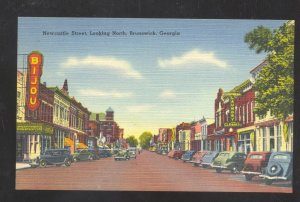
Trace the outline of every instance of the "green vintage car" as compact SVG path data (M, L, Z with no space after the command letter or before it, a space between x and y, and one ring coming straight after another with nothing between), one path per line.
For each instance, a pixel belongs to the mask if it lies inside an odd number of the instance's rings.
M75 162L80 161L93 160L93 154L86 149L79 149L81 150L76 150L72 156L73 156L73 161Z
M130 159L130 155L129 150L122 150L118 151L118 152L114 157L115 160L129 160Z
M245 160L246 160L246 154L245 154L241 152L220 152L218 156L213 162L212 167L215 168L218 173L222 172L222 170L229 170L233 173L235 173L239 172L243 169Z

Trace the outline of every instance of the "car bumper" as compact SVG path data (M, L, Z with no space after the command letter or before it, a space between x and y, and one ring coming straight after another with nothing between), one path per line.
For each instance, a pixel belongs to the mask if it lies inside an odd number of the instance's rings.
M271 177L273 176L264 175L260 175L258 176L265 179L278 180L288 180L287 177L277 176L275 176Z
M31 167L35 167L39 166L39 162L29 162L29 164Z
M243 171L240 172L243 174L256 175L261 175L261 173L259 172Z
M227 169L229 167L217 165L211 165L212 168L216 168Z
M208 166L212 167L213 165L210 163L201 163L201 166L205 165Z
M128 157L114 157L114 159L129 159L131 157L126 158Z

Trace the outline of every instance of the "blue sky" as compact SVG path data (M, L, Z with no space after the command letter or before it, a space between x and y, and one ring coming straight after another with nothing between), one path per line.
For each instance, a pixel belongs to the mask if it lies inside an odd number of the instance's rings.
M47 86L62 86L66 77L68 81L70 94L78 100L92 112L104 112L108 107L112 107L115 112L115 119L124 130L125 136L134 135L138 136L144 131L150 131L156 135L160 127L175 127L178 123L198 120L203 117L213 117L214 102L218 89L223 88L226 92L250 77L249 71L261 62L266 54L257 54L244 43L245 34L260 25L275 29L285 22L281 20L216 20L184 19L124 19L92 18L37 18L23 17L18 20L18 54L27 54L34 50L40 51L44 56L43 74L41 78L42 82L47 82ZM43 31L52 32L68 31L69 35L43 35ZM130 35L129 31L138 32L155 32L157 35ZM90 35L90 31L94 33L99 31L110 32L110 36ZM158 34L160 31L181 33L174 36ZM127 35L111 35L112 31L125 31ZM88 33L86 35L71 35L72 31ZM18 63L19 67L21 63L19 59Z

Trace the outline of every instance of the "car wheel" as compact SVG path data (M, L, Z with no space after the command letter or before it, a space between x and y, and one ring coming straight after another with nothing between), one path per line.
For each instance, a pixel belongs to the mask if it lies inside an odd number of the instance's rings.
M219 173L223 172L222 171L222 169L220 168L216 168L216 172Z
M274 162L275 163L272 163L269 167L268 165L268 169L267 171L270 176L277 176L281 173L282 169L282 168L279 164Z
M230 172L235 174L239 171L237 166L235 165L234 165L231 170L232 171Z
M208 165L202 165L203 168L208 168Z
M246 181L251 181L253 177L253 175L247 174L245 174L245 177Z
M265 182L266 185L271 185L273 182L274 181L270 179L266 179Z
M45 160L41 160L43 161L40 161L40 167L46 167L47 166L47 162Z
M71 160L67 159L69 160L65 160L65 166L70 166L71 164Z
M56 167L60 167L62 165L60 164L56 164Z

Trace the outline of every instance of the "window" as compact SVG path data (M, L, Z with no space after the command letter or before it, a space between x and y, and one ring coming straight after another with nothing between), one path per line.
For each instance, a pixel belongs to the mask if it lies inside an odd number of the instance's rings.
M251 155L250 158L251 159L262 159L263 157L264 156L257 154L253 154L255 155Z
M276 159L285 160L289 158L287 155L276 155L272 157L274 158L272 159Z
M277 151L278 151L282 150L280 149L282 145L282 141L281 137L282 139L281 132L281 125L277 125L279 126L276 126L277 136Z

